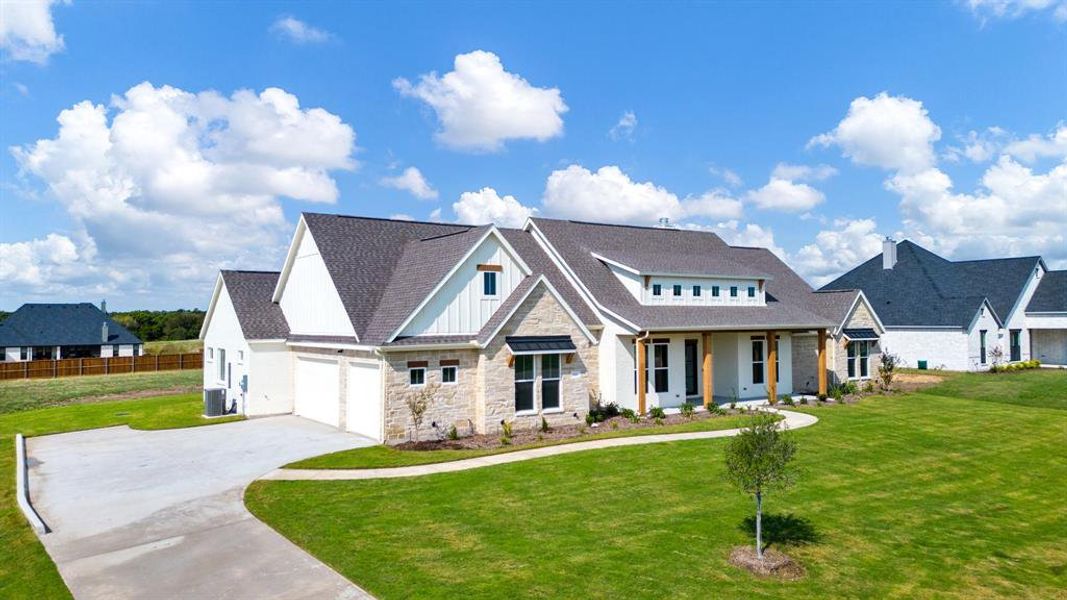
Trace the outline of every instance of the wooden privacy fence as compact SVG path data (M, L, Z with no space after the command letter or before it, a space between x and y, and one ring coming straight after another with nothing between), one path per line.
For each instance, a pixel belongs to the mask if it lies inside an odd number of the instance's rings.
M75 358L55 360L41 360L17 362L0 362L0 380L53 378L86 375L101 375L157 371L202 369L202 353L193 353L165 355L153 355L100 358Z

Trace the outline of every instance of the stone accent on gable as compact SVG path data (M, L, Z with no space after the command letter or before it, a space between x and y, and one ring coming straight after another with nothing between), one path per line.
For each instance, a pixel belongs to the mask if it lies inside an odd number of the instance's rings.
M539 414L515 416L514 369L509 363L510 353L506 346L505 337L515 335L569 335L577 348L576 353L561 360L561 409L543 415L550 424L558 425L584 422L597 381L597 350L544 285L538 285L483 350L427 350L386 353L384 363L384 435L386 443L399 443L413 439L413 424L406 399L419 389L409 385L408 361L427 361L426 384L440 383L441 373L440 360L458 359L457 384L441 386L435 400L424 416L418 439L440 439L453 424L461 436L500 432L502 421L512 422L515 429L539 427L542 421ZM540 381L534 383L536 402L540 405Z
M500 431L502 421L513 421L515 429L541 426L540 415L515 416L514 370L508 363L510 353L505 344L505 337L515 335L569 335L577 348L577 352L561 361L560 410L543 416L551 424L571 424L583 421L589 410L591 394L595 394L598 377L597 365L598 355L597 350L571 318L564 308L544 286L540 285L533 290L482 353L481 370L484 375L484 389L485 396L482 432ZM536 406L540 406L540 381L535 383Z
M832 340L835 345L831 366L832 376L831 381L835 384L839 384L848 380L847 361L848 353L847 342L842 335L838 335ZM846 321L845 328L871 328L877 330L877 325L865 302L860 302ZM870 362L869 377L875 380L881 357L881 348L880 343L876 342L869 349Z

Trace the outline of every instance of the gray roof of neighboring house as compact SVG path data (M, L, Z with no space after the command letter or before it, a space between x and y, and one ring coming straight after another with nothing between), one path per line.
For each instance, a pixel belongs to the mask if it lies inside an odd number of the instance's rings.
M863 291L885 326L899 326L968 327L984 299L988 299L998 318L1006 319L1022 292L1030 275L1041 262L1040 256L953 262L945 259L910 241L897 243L897 262L892 269L883 269L881 253L823 287L822 290L859 289Z
M222 270L221 274L234 308L245 339L285 339L289 333L289 326L279 305L270 301L279 276L279 272Z
M1048 271L1040 282L1025 310L1027 312L1067 312L1067 269L1057 271Z
M779 327L809 328L834 325L831 320L815 312L813 307L815 294L807 283L767 249L730 246L713 233L672 229L628 226L534 218L533 221L578 278L602 306L643 329L696 328L715 329ZM710 306L642 305L623 285L604 262L594 257L593 252L606 257L635 256L641 249L669 248L673 254L687 258L693 265L743 265L746 271L766 277L767 304L763 306ZM681 265L674 259L670 266ZM644 267L656 267L643 262ZM652 268L658 273L665 269Z
M90 302L69 304L25 304L0 323L0 347L33 346L66 346L81 345L92 346L106 344L141 344L141 340ZM108 325L108 340L103 341L102 328L105 321Z
M835 323L835 327L840 325L844 320L859 294L860 290L848 289L846 290L819 290L814 293L814 300L812 307L815 312L829 319Z

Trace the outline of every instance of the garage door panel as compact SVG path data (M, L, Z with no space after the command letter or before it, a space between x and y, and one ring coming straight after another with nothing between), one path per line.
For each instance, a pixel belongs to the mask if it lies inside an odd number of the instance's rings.
M346 430L377 440L381 442L382 416L381 375L378 363L351 363L348 367L347 379L346 416Z
M296 363L294 387L294 413L300 416L334 426L339 426L339 365L337 361L298 357Z

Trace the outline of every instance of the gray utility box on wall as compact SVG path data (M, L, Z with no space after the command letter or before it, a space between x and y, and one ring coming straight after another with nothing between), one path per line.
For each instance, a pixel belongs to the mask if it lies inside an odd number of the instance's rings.
M223 416L226 411L226 389L222 388L204 389L204 416L209 417Z

